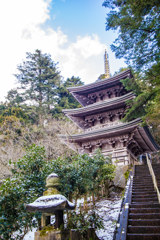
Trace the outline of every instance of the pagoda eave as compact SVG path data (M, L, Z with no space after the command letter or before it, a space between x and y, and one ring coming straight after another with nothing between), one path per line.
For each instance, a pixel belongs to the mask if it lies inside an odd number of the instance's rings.
M120 123L119 125L115 125L98 129L94 131L88 131L82 134L71 135L69 136L63 135L59 135L60 138L76 142L77 141L84 140L97 139L97 138L105 136L110 135L114 136L120 133L121 132L125 133L126 132L130 131L137 127L142 121L141 119L137 119L127 123Z
M116 97L112 99L103 101L96 103L92 104L88 106L83 107L75 109L64 109L63 111L67 116L71 115L72 116L82 116L91 114L95 112L95 109L97 113L107 109L108 110L113 109L116 107L114 106L120 107L125 105L126 101L133 99L136 96L131 92L127 94L120 97Z
M125 136L131 137L132 140L128 141L127 145L128 144L131 149L134 141L134 143L140 149L140 154L147 152L155 152L160 149L159 148L157 144L156 144L147 127L140 127L141 119L137 119L128 123L118 124L120 125L105 128L94 131L86 132L84 134L80 134L69 136L60 135L61 140L71 147L73 148L71 149L77 150L78 146L88 143L94 142L99 144L99 143L103 144L104 143L110 139L110 141L115 141L115 139L123 138Z
M89 105L91 100L88 99L88 96L93 95L97 90L98 88L99 93L104 91L105 89L109 87L111 88L115 86L122 86L121 80L125 79L126 78L131 78L132 76L132 74L130 70L126 70L126 71L120 73L112 77L104 79L102 79L93 83L85 85L75 87L71 87L67 88L69 91L78 102L83 106Z
M80 86L74 87L72 87L66 88L70 91L68 92L75 93L85 93L89 91L93 91L93 90L98 88L99 90L100 88L103 89L105 85L106 88L106 85L112 85L110 86L117 84L117 80L119 83L119 81L128 77L129 78L131 78L132 74L130 69L127 70L122 72L112 77L104 79L102 79L99 81L97 81L93 83Z

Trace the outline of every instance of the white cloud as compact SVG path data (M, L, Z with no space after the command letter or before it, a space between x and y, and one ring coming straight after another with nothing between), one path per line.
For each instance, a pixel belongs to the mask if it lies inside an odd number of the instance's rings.
M67 35L59 28L55 30L55 29L49 27L45 28L43 24L50 18L49 13L49 7L51 0L6 0L0 2L0 32L1 36L0 53L1 76L0 81L1 86L0 91L0 100L4 97L9 90L15 86L15 79L13 75L16 71L17 65L21 63L25 58L25 52L32 52L36 49L41 49L43 53L49 53L52 55L52 59L56 62L58 61L62 76L65 78L73 76L79 76L83 81L88 82L95 81L100 74L104 72L103 63L103 57L105 46L96 35L88 36L77 36L76 42L70 42Z
M103 55L105 47L105 45L101 43L98 37L98 36L95 35L91 36L77 37L77 38L76 42L70 44L68 48L65 49L65 51L61 52L61 56L63 59L63 64L61 64L62 73L66 76L70 77L74 75L76 76L80 76L82 80L82 81L89 82L96 80L99 75L104 72L103 67Z

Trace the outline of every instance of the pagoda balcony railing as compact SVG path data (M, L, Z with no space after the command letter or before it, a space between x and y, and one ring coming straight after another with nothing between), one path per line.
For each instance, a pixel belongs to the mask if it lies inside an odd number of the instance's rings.
M148 156L148 154L146 154L147 163L149 170L150 174L151 174L154 186L154 188L157 193L157 195L159 203L160 203L160 194L157 183L156 177L153 170L151 162Z

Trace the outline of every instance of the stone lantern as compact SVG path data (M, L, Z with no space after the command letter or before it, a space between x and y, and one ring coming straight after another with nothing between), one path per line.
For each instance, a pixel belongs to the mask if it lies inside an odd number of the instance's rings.
M54 173L52 173L47 177L46 181L46 185L47 189L43 194L43 196L37 199L32 203L26 205L26 209L31 212L42 212L41 223L42 230L45 226L52 224L51 223L51 216L55 214L55 222L54 227L55 229L59 229L62 225L64 225L63 215L63 211L66 210L73 210L75 207L75 205L69 201L68 201L66 197L60 194L57 188L60 184L58 175ZM41 239L39 240L43 239L39 237L37 238L34 239ZM56 238L48 238L51 239L58 239Z

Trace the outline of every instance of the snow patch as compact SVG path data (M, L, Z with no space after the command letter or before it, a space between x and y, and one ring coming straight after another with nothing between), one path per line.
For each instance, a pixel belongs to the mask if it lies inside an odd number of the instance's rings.
M64 202L67 202L69 206L70 207L74 207L74 204L68 201L66 197L60 194L55 194L57 195L52 195L39 197L39 198L32 203L31 203L27 205L33 207L38 208L38 207L42 208L47 206L50 207L56 207L60 205Z
M98 214L103 220L104 225L104 229L97 230L96 233L99 239L102 240L113 240L114 230L115 232L116 223L118 219L119 214L122 200L118 197L114 199L105 199L100 201L96 203L96 210ZM28 232L24 238L24 240L34 240L34 232L37 230L35 229L31 230L33 231ZM79 198L78 203L79 204L83 203L84 200Z

